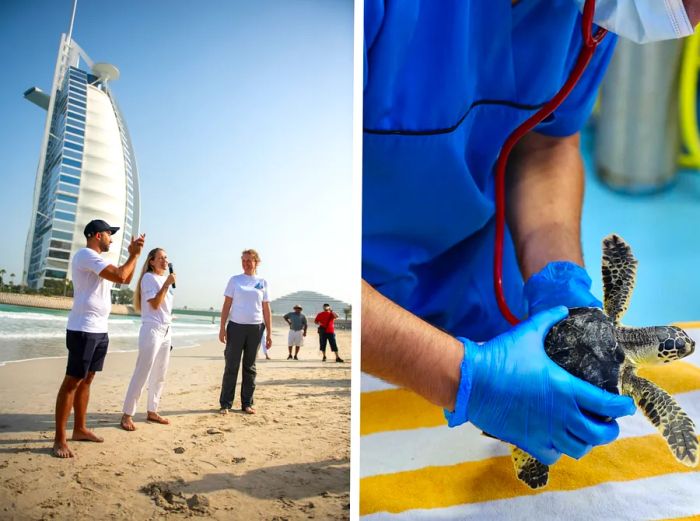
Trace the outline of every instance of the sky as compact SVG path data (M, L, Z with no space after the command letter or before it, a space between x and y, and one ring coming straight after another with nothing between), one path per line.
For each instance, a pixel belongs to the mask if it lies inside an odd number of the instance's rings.
M351 249L351 231L353 15L353 0L251 0L247 1L123 0L119 2L79 0L73 38L95 62L110 62L118 67L122 77L110 84L131 134L139 171L141 195L141 231L146 233L146 250L156 246L165 247L178 275L175 307L219 308L228 277L242 272L239 253L246 248L257 248L262 260L257 273L268 280L272 299L297 291L310 289L350 303L360 253ZM22 98L23 91L34 85L49 92L61 33L68 31L72 0L3 0L0 4L0 62L3 72L0 84L0 159L0 214L5 222L0 228L0 266L20 279L40 148L46 112Z

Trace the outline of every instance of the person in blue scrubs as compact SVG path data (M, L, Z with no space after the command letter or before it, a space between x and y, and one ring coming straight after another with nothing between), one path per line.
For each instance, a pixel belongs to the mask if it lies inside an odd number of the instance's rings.
M592 110L598 87L614 50L616 35L607 34L574 90L556 111L518 143L509 160L506 177L507 223L503 266L504 294L513 313L528 319L514 328L499 313L491 280L494 246L494 166L502 145L511 132L558 92L569 76L582 45L581 16L575 0L365 0L365 69L364 84L362 296L362 370L409 388L444 408L450 426L469 421L491 434L519 446L545 463L552 463L563 453L579 459L595 445L611 442L620 433L615 418L635 411L630 398L612 395L569 375L544 355L543 340L552 325L566 316L568 307L601 305L589 290L591 282L584 268L579 234L584 178L578 133Z

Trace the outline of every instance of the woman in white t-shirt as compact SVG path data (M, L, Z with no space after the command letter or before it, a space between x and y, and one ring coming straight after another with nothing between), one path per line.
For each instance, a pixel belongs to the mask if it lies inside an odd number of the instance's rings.
M136 430L132 418L136 410L136 406L147 380L148 388L147 421L163 424L170 424L169 420L160 416L157 412L159 402L163 389L170 356L172 311L173 296L170 287L176 282L175 273L166 274L168 269L168 260L166 252L161 248L155 248L149 252L141 273L134 296L134 307L141 312L142 322L139 334L139 351L134 372L127 391L123 408L123 415L120 423L122 428L128 431Z
M271 317L270 302L267 282L255 274L260 260L258 253L251 249L242 252L241 262L244 273L230 278L224 294L225 300L222 308L219 340L225 344L225 366L220 397L220 412L225 415L232 409L238 372L242 361L243 368L241 390L241 409L248 414L254 414L253 401L256 371L255 360L264 328L266 332L265 344L268 349L272 346L271 331Z

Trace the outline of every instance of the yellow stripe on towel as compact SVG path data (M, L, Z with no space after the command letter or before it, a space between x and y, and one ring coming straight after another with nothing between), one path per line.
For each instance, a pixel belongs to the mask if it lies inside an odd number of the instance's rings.
M687 322L675 322L671 324L677 327L679 327L686 330L691 329L700 329L700 321L689 321Z
M530 489L516 479L511 457L499 457L447 466L426 467L421 469L362 478L360 484L360 514L365 515L382 511L396 513L413 509L443 508L457 505L517 497L556 491L570 491L611 481L630 481L672 473L698 472L677 462L671 454L664 440L658 434L634 438L622 439L605 446L597 447L583 460L577 461L563 456L551 469L549 484L546 488L535 491ZM644 493L644 484L640 482L640 493Z
M393 430L404 430L417 428L441 426L446 424L442 410L416 394L404 389L393 389L365 393L361 393L360 404L361 413L360 420L360 434L364 435Z
M360 407L361 411L360 430L361 436L381 432L441 426L446 424L442 409L434 405L410 391L403 389L386 390L362 393ZM676 394L700 389L700 367L680 361L671 364L656 366L650 366L640 369L639 375L652 380L671 394Z
M640 368L638 372L639 375L652 381L664 389L670 394L677 394L696 390L700 389L700 367L681 361L677 361L669 364L654 366L648 366Z

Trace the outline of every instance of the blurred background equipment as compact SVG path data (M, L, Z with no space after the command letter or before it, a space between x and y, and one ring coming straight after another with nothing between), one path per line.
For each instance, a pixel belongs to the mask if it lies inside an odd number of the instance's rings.
M595 160L598 174L605 183L613 189L636 193L647 193L662 189L672 182L676 172L679 147L678 86L679 69L681 62L682 41L672 40L640 45L620 38L605 78L601 86L599 118L595 142Z

